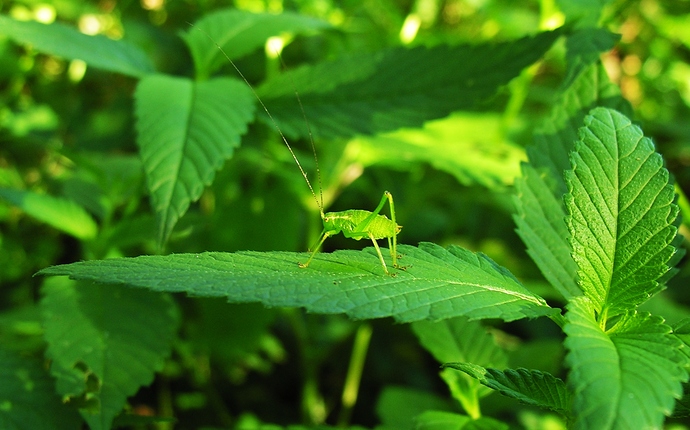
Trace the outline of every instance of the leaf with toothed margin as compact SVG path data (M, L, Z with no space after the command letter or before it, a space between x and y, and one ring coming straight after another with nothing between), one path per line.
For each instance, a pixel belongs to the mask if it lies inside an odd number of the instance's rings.
M569 351L565 361L570 368L567 382L573 397L572 408L573 423L572 428L577 430L600 429L644 429L661 428L665 415L670 415L674 407L675 400L681 397L683 391L680 383L689 380L685 367L689 360L681 353L682 342L672 335L671 328L663 323L663 319L648 313L631 311L623 315L613 327L605 331L596 317L596 307L588 297L578 297L569 302L564 330L567 336L565 346Z
M565 203L569 214L567 222L574 259L577 265L581 289L592 301L598 312L603 312L610 317L634 309L665 287L663 282L675 272L672 268L683 253L678 247L681 238L678 234L679 208L676 203L673 182L660 154L656 152L653 143L624 115L609 108L596 108L585 118L575 150L571 155L572 170L566 172L565 178L569 188Z
M204 188L212 183L216 173L240 143L240 136L246 132L248 123L254 118L255 101L249 88L242 82L236 79L222 78L200 82L164 75L149 75L140 81L135 95L137 120L137 140L151 198L158 223L158 241L160 246L166 241L180 217L185 213L191 203L199 198Z
M508 321L557 314L559 310L548 306L542 298L530 292L512 275L483 254L474 253L456 246L445 248L429 243L423 243L418 247L403 245L399 247L406 270L391 269L395 276L385 275L374 250L370 248L360 251L343 250L329 254L319 253L307 269L298 268L297 262L304 261L305 254L284 252L255 252L184 254L164 256L146 256L82 262L48 268L41 271L42 275L67 275L73 278L129 285L154 291L183 292L193 296L226 297L231 302L260 302L268 306L305 307L308 311L318 313L344 313L355 319L391 317L402 322L430 319L443 319L462 315L471 319L498 318Z

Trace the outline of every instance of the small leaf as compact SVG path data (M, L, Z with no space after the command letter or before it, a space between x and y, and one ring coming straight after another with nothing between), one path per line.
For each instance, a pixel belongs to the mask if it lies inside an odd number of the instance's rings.
M0 32L20 43L32 45L39 51L69 59L77 59L82 60L90 66L101 69L136 77L141 77L154 71L153 65L143 52L136 47L122 40L116 41L100 35L90 36L81 33L76 29L59 23L45 24L34 22L19 21L0 15Z
M574 429L614 429L661 428L665 415L670 415L674 406L674 399L682 396L681 382L687 381L688 376L684 368L687 360L680 351L681 343L671 335L671 328L663 324L663 319L646 313L630 312L622 315L620 320L610 331L603 331L595 317L596 307L586 296L572 299L568 307L565 344L569 351L566 360L570 368L568 384L573 396Z
M65 398L80 406L80 412L92 429L110 429L113 418L120 413L128 397L134 394L140 387L152 383L154 372L161 369L165 359L170 353L177 324L176 308L168 296L113 286L104 286L87 283L77 284L56 277L43 285L41 305L44 317L45 335L48 346L46 354L52 361L51 372L57 380L57 391Z
M310 17L289 12L284 12L280 14L260 13L254 13L233 9L226 9L206 15L201 19L190 29L182 35L190 50L195 66L197 78L203 80L207 78L220 67L228 64L228 58L233 59L239 58L263 46L269 37L279 35L286 32L301 33L322 29L330 27L330 23Z
M445 429L460 430L466 429L468 424L474 421L470 417L451 412L443 411L430 411L426 411L418 415L414 419L414 430L443 430Z
M587 27L574 32L567 37L566 42L566 48L567 52L566 56L568 65L567 75L562 86L567 88L577 76L590 65L599 63L601 53L612 49L620 39L620 35L612 33L603 28L595 28Z
M383 429L390 429L401 430L414 428L414 418L425 411L429 410L444 411L452 411L453 407L448 399L437 395L431 392L426 392L406 387L389 386L384 388L376 404L376 412L383 425Z
M82 421L77 413L71 408L63 404L55 391L55 383L48 373L43 369L41 362L5 350L0 347L0 404L0 427L4 430L70 430L80 428Z
M504 395L518 400L524 403L553 410L567 416L570 408L570 394L567 390L564 382L550 374L536 370L531 370L522 368L514 369L508 369L503 371L493 368L487 368L471 363L446 363L443 367L459 370L477 379L481 384L498 391Z
M411 327L423 347L429 351L437 361L443 363L460 361L476 363L484 366L503 367L507 364L507 357L503 350L496 345L494 339L480 323L475 321L468 321L464 318L453 318L437 322L423 321L414 322ZM461 373L443 371L441 375L444 380L449 386L451 393L462 405L464 410L472 417L477 417L481 415L479 409L479 398L492 392L480 386L475 379Z
M399 48L368 54L346 57L312 66L305 66L273 77L257 90L285 134L294 137L308 137L301 110L295 101L294 92L296 88L315 137L333 138L395 130L401 127L417 127L429 120L445 117L452 111L475 108L544 54L561 33L554 31L504 43L449 46L441 45L430 48L420 46L412 49Z
M412 330L419 339L421 344L433 355L436 360L442 363L457 361L471 362L485 366L500 367L507 364L507 357L502 349L496 345L493 337L481 323L468 321L464 318L454 318L436 322L426 321L415 322L411 326Z
M456 246L445 248L429 243L424 243L417 247L399 245L407 270L394 270L396 277L385 275L374 250L354 251L346 250L319 254L307 269L300 269L297 263L305 260L305 254L282 252L257 252L182 254L88 261L44 269L39 273L47 275L68 275L76 279L93 280L98 282L126 284L155 291L180 292L203 297L227 297L230 302L260 302L268 306L301 307L316 313L344 313L355 319L393 317L402 322L465 316L471 319L498 318L508 321L527 317L531 318L558 313L558 309L550 308L544 300L525 289L509 272L482 254L475 254Z
M0 197L19 207L29 215L57 229L82 240L88 240L96 237L98 230L97 224L87 211L73 201L48 195L19 190L0 189Z
M517 212L514 217L520 237L527 246L528 253L537 264L544 276L565 299L583 294L577 284L577 267L571 255L567 226L565 220L566 214L563 197L567 190L562 171L570 169L569 154L573 149L582 120L592 107L603 105L631 111L620 95L620 90L610 82L605 70L599 65L592 65L584 70L559 98L548 120L544 122L534 137L534 144L527 147L529 163L522 166L522 177L516 179L516 204Z
M508 430L509 426L505 423L488 417L484 417L474 420L466 416L455 413L443 411L437 411L429 410L415 417L415 430Z
M211 184L217 171L240 143L240 136L246 132L248 123L253 119L255 100L250 90L243 82L228 78L199 82L162 75L150 75L140 81L135 95L136 103L138 142L152 202L159 224L158 239L160 245L166 241L179 218L186 212L190 203L197 200L206 186Z
M663 166L661 155L655 152L653 144L627 117L611 109L596 108L584 120L585 125L580 131L580 138L571 157L573 170L565 173L570 192L565 199L574 260L577 264L581 290L592 300L598 312L606 312L609 317L634 308L666 287L658 280L670 276L671 267L680 256L674 242L678 241L677 221L679 209L675 202L674 188L669 173Z

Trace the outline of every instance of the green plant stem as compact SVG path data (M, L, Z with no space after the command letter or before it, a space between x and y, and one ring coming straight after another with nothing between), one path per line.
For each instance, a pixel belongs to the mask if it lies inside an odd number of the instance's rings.
M521 110L527 97L530 85L536 74L539 68L539 63L523 70L522 73L509 84L510 93L510 97L508 101L501 120L502 135L507 135L509 131L516 123Z
M560 313L548 317L554 322L562 329L565 327L566 323L564 316Z
M349 365L341 398L342 405L338 420L338 426L348 426L353 409L356 403L363 370L373 330L371 325L367 323L363 323L358 327L353 344L353 348Z
M160 375L158 386L158 415L165 417L174 417L174 411L170 386L168 375ZM155 425L156 430L172 430L174 425L170 422L160 422Z

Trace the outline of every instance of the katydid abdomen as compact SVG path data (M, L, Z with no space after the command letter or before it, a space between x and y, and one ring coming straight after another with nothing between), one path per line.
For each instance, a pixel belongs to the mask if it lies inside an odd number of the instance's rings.
M339 212L329 212L325 214L323 222L325 230L330 232L334 235L342 232L345 237L357 240L373 237L375 239L382 239L391 237L402 228L394 223L384 215L377 215L369 221L366 226L364 224L367 219L371 217L372 212L364 210L348 210ZM362 231L362 227L366 227L366 229Z

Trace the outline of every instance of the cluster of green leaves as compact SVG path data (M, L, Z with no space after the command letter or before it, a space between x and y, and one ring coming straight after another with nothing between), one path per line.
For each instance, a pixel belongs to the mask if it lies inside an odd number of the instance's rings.
M455 111L486 109L486 101L512 80L529 84L529 68L562 38L568 67L550 116L536 132L516 184L514 221L529 254L553 289L550 296L539 294L490 257L456 245L444 246L428 242L399 246L405 268L385 276L373 248L319 254L307 270L297 267L303 253L269 251L213 252L98 259L44 268L41 275L66 275L72 278L47 278L41 287L39 344L18 350L39 352L50 364L47 373L38 359L27 360L0 345L0 367L4 372L0 396L0 423L6 428L75 428L82 419L93 429L166 420L133 414L127 400L154 379L179 341L180 308L167 292L275 307L301 307L312 313L345 315L356 320L389 317L410 325L420 344L445 366L441 373L453 400L407 387L386 387L376 404L382 428L508 428L510 422L491 417L481 399L494 392L558 414L561 425L586 429L659 428L670 414L683 412L683 383L688 381L686 320L667 326L661 316L640 309L664 289L683 253L678 232L680 220L672 178L650 139L630 119L632 111L599 64L599 54L614 46L618 38L604 29L571 27L502 42L392 48L346 56L268 76L253 93L227 60L240 60L264 45L267 37L285 32L314 34L333 29L323 21L297 14L257 14L228 9L207 15L180 33L193 64L193 78L161 72L141 49L123 40L86 36L66 25L18 21L0 14L0 33L34 49L135 79L136 145L141 164L124 160L94 161L86 155L73 157L90 168L114 197L109 207L17 189L0 188L0 196L39 220L88 244L94 257L117 256L123 243L137 236L136 227L115 224L116 207L130 195L122 191L139 180L133 172L141 166L155 219L157 246L164 246L187 214L226 161L236 157L242 138L253 127L277 125L290 139L316 137L337 145L340 138L362 151L358 163L403 166L405 159L428 163L465 183L479 184L497 190L516 175L521 149L507 144L498 148L458 142L457 134L468 131ZM565 372L512 366L510 354L499 345L480 320L541 322L546 317L561 329L567 354ZM200 328L184 325L183 331L210 345L236 341L279 351L264 334L276 313L257 308L214 320L227 309L196 299L204 320ZM293 96L296 87L311 127L308 132ZM228 363L235 349L215 345L212 350ZM576 8L570 12L586 21L594 8ZM185 347L176 347L181 362L195 360ZM487 122L477 121L472 130L486 138ZM311 421L316 423L318 401L311 393ZM306 400L314 388L306 381L303 395ZM13 314L7 319L19 323L26 316ZM269 109L257 108L257 93ZM220 327L239 336L214 332ZM245 429L250 423L230 420ZM299 189L307 189L296 174Z

